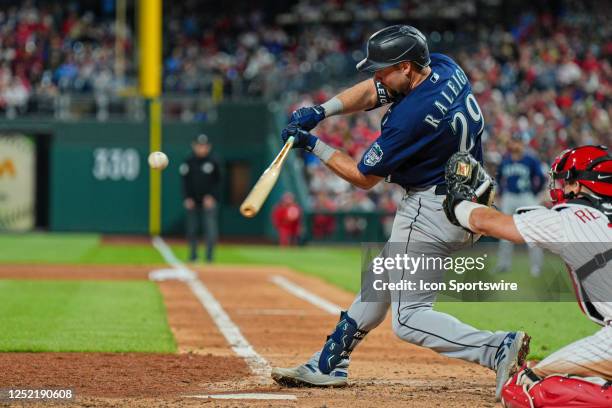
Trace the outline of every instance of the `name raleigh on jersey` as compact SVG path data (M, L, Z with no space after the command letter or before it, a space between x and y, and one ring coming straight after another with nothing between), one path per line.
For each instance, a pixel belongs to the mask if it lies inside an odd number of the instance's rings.
M452 105L456 98L460 93L465 85L468 83L468 79L464 72L458 67L451 76L451 80L447 82L446 87L440 94L448 104L448 106ZM424 122L437 129L437 127L448 111L448 107L438 99L436 99L433 105L438 109L442 116L441 118L437 119L431 114L426 115ZM431 78L432 82L436 83L438 78L437 74L433 73Z

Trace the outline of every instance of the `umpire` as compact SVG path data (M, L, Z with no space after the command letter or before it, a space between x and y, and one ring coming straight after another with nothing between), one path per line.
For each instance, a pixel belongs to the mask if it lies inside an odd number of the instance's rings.
M219 193L220 176L219 163L209 154L212 147L206 134L200 134L192 143L193 154L180 165L180 172L183 181L184 205L187 212L187 236L190 248L189 261L197 261L198 235L198 226L201 225L206 241L206 260L209 264L213 259L214 247L218 236L217 213L217 205Z

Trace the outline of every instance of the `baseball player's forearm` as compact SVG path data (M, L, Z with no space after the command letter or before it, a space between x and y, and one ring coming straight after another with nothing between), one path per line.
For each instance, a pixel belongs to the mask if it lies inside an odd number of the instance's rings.
M350 156L343 152L336 150L330 158L325 164L336 174L340 177L357 187L368 190L382 180L382 177L371 175L365 175L359 171L357 164Z
M469 215L469 221L470 229L475 233L507 240L516 243L525 243L524 239L517 229L512 216L500 212L494 209L483 206L483 207L474 208Z
M375 86L372 79L367 79L341 92L335 97L341 102L342 106L341 111L336 113L346 114L366 110L374 107L377 102L377 95Z
M320 105L306 107L302 107L292 112L289 125L294 124L303 130L309 131L315 128L320 122L326 118L334 115L345 114L371 109L389 102L388 90L381 84L376 84L372 78L361 82L342 92Z

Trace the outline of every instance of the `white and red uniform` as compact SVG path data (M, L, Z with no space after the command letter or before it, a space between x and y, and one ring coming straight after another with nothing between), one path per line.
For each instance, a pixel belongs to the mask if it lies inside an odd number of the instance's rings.
M558 373L577 375L584 377L595 376L612 381L612 262L608 262L612 245L612 225L607 217L597 209L588 205L587 201L579 199L549 209L541 208L514 215L514 220L516 227L527 243L547 249L561 257L568 267L581 309L590 319L603 326L597 333L573 343L555 352L536 365L532 370L541 378Z

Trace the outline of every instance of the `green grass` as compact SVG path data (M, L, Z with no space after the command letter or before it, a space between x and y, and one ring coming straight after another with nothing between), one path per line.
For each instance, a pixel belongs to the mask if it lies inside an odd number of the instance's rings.
M129 244L124 246L116 244L98 246L93 248L81 257L77 263L86 264L96 264L111 265L115 264L130 265L164 264L165 262L159 252L150 246L142 245L135 245Z
M165 309L157 286L153 282L129 281L38 281L0 280L0 351L25 352L154 352L171 353L176 351L176 344L166 322Z
M541 359L552 352L574 341L594 333L600 328L582 314L576 302L437 302L435 309L450 314L475 327L488 330L525 330L533 337L530 358ZM359 291L360 277L361 252L359 247L322 247L282 248L270 246L249 246L223 245L217 249L216 263L223 264L276 265L287 266L302 273L318 277L348 291L355 293ZM516 251L513 271L499 276L502 280L528 283L529 260L522 251ZM545 263L548 267L547 273L552 273L559 266L558 257L547 256ZM183 246L173 246L176 255L183 260L187 258L187 247ZM493 255L489 261L493 266L497 260Z
M575 302L488 302L438 302L436 309L453 315L465 322L479 328L493 330L526 330L533 336L531 358L541 358L566 344L595 332L599 327L588 320L580 311ZM154 248L148 245L101 245L98 235L56 234L34 234L16 235L0 235L0 263L31 263L122 264L163 264L163 260ZM296 248L284 248L262 245L219 245L216 254L216 264L255 265L280 265L289 267L299 272L317 277L346 290L356 293L359 289L359 275L361 259L360 247L311 246ZM511 273L500 275L500 280L525 282L529 263L524 253L516 251L514 269ZM116 327L101 320L99 325L92 325L91 330L113 333ZM46 325L42 321L27 330L33 330L40 326L38 333L54 332L53 325ZM185 260L187 256L186 245L177 245L172 247L178 258ZM0 307L0 328L5 328L3 319L12 316L6 312L7 303L3 302ZM74 313L73 319L94 314L90 311L81 314L80 309L89 305L83 305L65 313ZM112 296L112 289L108 288L106 292L94 294L99 303L104 303L105 296ZM6 349L7 338L0 337L0 350ZM558 261L550 256L546 262L554 268ZM130 296L117 302L135 302L137 297ZM7 291L0 285L0 298ZM68 343L76 341L68 336L63 340ZM152 310L159 310L160 304L155 303ZM114 343L118 347L122 345L123 339ZM121 316L121 309L111 315ZM130 331L127 336L139 333ZM493 256L490 261L493 265L495 261ZM69 303L62 301L57 306ZM112 282L111 287L120 283ZM78 333L85 336L88 332ZM7 332L0 331L0 336Z
M527 331L532 338L530 354L529 359L541 359L556 350L574 341L594 333L600 328L584 316L575 302L484 302L472 303L450 302L438 302L435 309L452 315L464 322L480 329L493 330L520 330Z
M149 245L123 245L119 244L103 245L98 234L83 234L61 233L48 234L42 233L30 233L28 234L0 234L0 263L73 264L163 264L164 260L154 248Z
M305 274L316 276L339 287L355 292L359 290L360 251L359 247L347 247L313 246L282 248L277 246L253 245L220 245L216 251L215 262L219 264L269 265L286 266ZM187 259L188 252L184 244L171 247L179 259Z
M76 263L99 245L99 236L91 234L52 234L31 233L27 234L0 234L0 263Z

